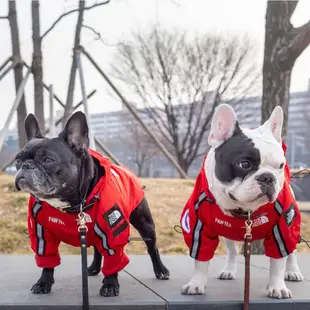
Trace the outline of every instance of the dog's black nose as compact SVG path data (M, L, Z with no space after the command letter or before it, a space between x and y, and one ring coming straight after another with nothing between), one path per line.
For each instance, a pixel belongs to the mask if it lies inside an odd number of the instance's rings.
M24 162L21 166L22 169L26 170L30 170L35 168L35 167L34 163L30 161L25 161L27 162Z
M275 181L275 177L270 173L264 173L256 177L257 182L261 185L268 185L266 186L272 185Z

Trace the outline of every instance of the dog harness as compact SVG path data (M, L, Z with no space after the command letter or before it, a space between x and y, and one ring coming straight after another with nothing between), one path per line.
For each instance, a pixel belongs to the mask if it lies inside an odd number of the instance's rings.
M213 258L216 249L219 243L219 236L238 241L244 241L245 227L245 220L226 215L216 203L215 199L209 189L204 167L204 162L202 168L196 180L193 191L182 212L180 220L184 239L190 250L190 256L199 261L207 261ZM284 257L292 253L300 239L300 213L293 193L290 186L290 170L286 163L285 170L285 180L284 185L275 203L268 203L253 212L251 216L253 221L252 230L252 241L264 239L265 254L269 257L278 258ZM283 144L284 153L287 147Z
M95 246L105 259L101 270L105 277L121 270L129 263L129 259L123 249L128 242L130 233L130 224L129 220L131 212L138 206L144 196L144 192L138 179L129 169L111 164L109 159L92 150L89 150L90 155L98 160L100 164L105 170L105 174L98 182L86 200L85 205L93 204L93 206L84 211L86 215L87 237L87 246ZM80 242L79 233L77 229L78 214L67 213L53 207L44 201L38 201L35 197L31 196L29 200L28 211L28 229L31 243L31 247L35 254L37 266L43 268L52 268L60 265L60 257L58 249L61 241L76 247L80 247Z

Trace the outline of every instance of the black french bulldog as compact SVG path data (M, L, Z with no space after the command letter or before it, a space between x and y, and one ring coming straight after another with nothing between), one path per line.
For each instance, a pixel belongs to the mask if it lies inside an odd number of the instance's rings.
M33 114L29 114L25 121L25 128L28 142L25 146L16 156L16 167L18 172L15 178L15 185L17 190L28 192L37 199L45 201L51 201L56 200L74 210L78 213L80 204L86 192L90 194L101 177L105 175L105 171L96 158L90 155L88 151L89 144L87 120L83 112L75 112L68 121L63 131L56 138L48 139L41 134L37 120ZM143 238L147 239L145 243L152 261L154 271L156 278L165 280L169 279L169 271L162 262L156 244L155 225L145 196L141 202L130 215L130 222L138 231ZM41 276L31 289L34 294L45 294L49 293L54 282L54 268L43 268ZM100 291L101 296L118 296L119 290L118 273L104 277ZM98 249L94 248L94 260L87 270L90 276L97 275L101 270L102 257Z

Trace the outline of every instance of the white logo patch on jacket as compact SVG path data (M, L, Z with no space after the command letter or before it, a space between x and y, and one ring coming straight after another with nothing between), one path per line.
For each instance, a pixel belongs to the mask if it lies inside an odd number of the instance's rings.
M251 226L256 227L262 225L269 222L269 220L267 216L263 215L253 220L253 225Z
M181 221L181 225L182 227L185 232L190 233L190 229L189 214L189 209L187 209L184 214Z
M109 224L112 225L121 217L121 213L117 210L115 210L110 214L108 216L109 220Z

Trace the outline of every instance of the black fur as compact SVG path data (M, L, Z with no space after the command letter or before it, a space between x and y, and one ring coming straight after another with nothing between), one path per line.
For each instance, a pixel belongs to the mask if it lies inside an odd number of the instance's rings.
M15 185L17 189L27 191L39 198L59 198L72 206L79 205L86 192L90 193L99 180L105 173L104 169L100 166L99 162L90 156L87 150L89 144L87 123L85 115L81 112L76 112L68 121L63 131L57 138L49 139L45 138L41 135L37 121L32 114L28 115L25 121L25 126L28 142L16 157L16 166L19 171L15 179ZM155 227L150 210L148 206L147 200L144 198L130 216L130 222L139 232L142 237L151 239L145 242L152 261L155 274L158 279L169 279L169 270L162 264L156 245L156 240ZM35 294L49 294L54 283L54 268L44 268L38 281L32 286L31 291ZM100 295L108 297L119 295L119 288L118 275L114 274L104 278L102 286L100 290ZM99 273L101 269L102 258L97 249L94 249L94 259L88 270L88 275L95 275ZM49 195L50 190L56 188L58 190ZM66 183L66 187L61 186Z
M237 121L236 126L234 131L233 136L217 148L215 150L215 173L217 178L222 182L231 182L237 178L243 179L249 174L257 171L259 166L261 162L260 153L258 149L254 145L252 139L245 135L240 128ZM244 169L239 166L240 162L248 161L251 164L249 169Z

